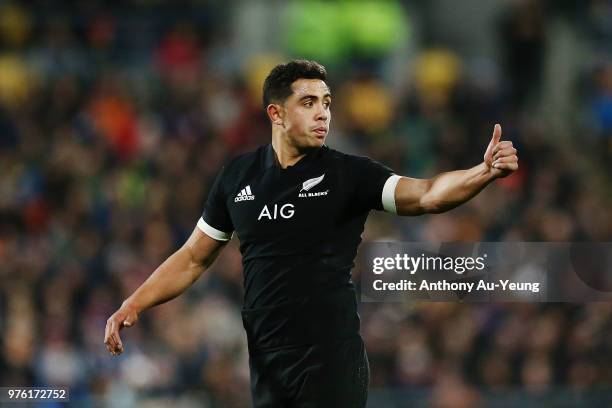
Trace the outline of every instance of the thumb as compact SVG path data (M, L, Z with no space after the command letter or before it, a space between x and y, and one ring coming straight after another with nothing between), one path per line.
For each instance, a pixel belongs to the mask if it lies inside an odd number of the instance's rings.
M499 143L502 133L501 125L498 123L499 124L495 124L491 141L492 148L493 147Z

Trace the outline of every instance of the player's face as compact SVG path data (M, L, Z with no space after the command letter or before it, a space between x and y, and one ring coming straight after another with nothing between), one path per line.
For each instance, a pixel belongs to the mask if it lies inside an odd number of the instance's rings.
M284 104L284 116L283 120L286 133L290 143L299 148L309 148L322 146L328 133L331 117L330 105L331 103L331 95L328 86L324 81L317 79L299 79L292 84L293 94L288 97Z

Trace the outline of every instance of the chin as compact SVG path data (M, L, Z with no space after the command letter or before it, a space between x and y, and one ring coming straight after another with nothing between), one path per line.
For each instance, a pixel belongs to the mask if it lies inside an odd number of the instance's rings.
M320 138L316 136L312 135L308 135L307 137L303 138L299 146L300 151L301 150L305 150L316 149L321 147L325 144L326 137Z
M322 137L316 136L310 138L310 141L313 146L317 146L319 147L323 145L324 144L327 137L327 133L326 135Z

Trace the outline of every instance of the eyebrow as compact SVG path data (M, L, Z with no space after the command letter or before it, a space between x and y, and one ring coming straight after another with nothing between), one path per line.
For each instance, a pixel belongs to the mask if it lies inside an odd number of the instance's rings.
M307 99L318 99L318 96L314 95L306 95L302 97L298 100L301 101ZM325 93L327 94L323 95L323 99L327 98L331 98L331 93Z

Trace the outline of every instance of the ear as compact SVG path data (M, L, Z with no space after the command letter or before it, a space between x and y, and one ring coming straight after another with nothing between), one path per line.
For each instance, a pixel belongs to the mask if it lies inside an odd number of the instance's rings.
M278 125L283 125L284 119L284 111L281 105L275 104L269 104L266 109L269 118L273 124Z

